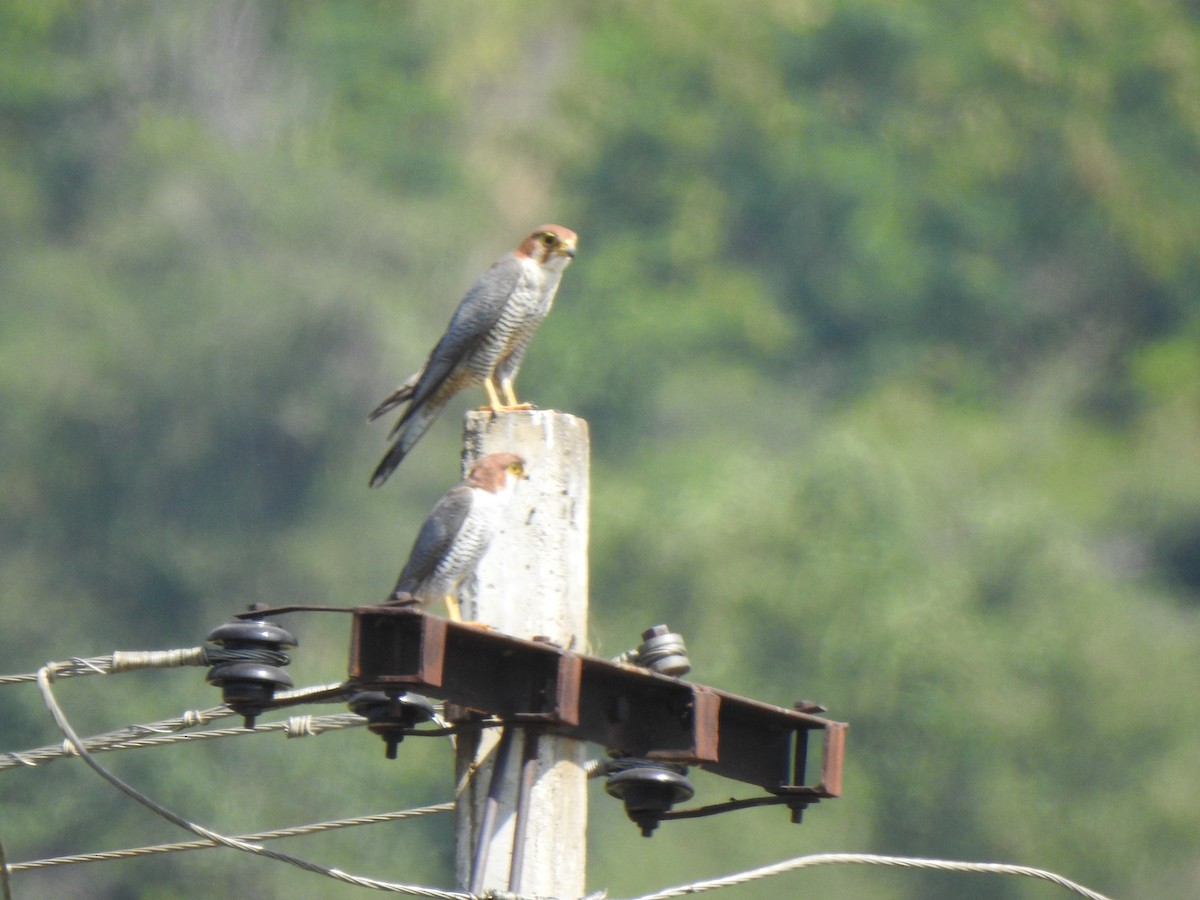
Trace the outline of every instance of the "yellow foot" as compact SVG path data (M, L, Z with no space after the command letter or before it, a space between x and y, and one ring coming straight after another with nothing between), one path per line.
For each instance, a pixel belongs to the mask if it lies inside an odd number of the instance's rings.
M494 413L502 413L506 412L531 410L535 408L533 404L529 403L521 403L514 405L484 406L478 407L478 411L490 411Z
M494 626L479 621L471 620L467 620L463 621L459 621L457 624L488 631L496 630Z

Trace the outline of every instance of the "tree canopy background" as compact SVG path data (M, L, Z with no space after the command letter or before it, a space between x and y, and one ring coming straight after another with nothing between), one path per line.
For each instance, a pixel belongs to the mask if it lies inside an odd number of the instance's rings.
M386 594L428 506L458 477L458 399L384 491L365 489L384 438L362 416L427 354L471 278L537 223L556 220L580 232L581 249L521 374L522 396L588 418L593 433L592 650L612 656L661 620L686 635L698 680L783 705L814 697L851 726L844 798L816 807L796 829L775 809L667 824L647 843L593 784L589 884L619 897L812 852L857 851L1003 861L1048 868L1119 898L1200 893L1200 706L1200 18L1194 2L766 0L755 2L125 3L13 0L0 6L0 650L8 673L115 649L190 646L248 602L372 603ZM452 793L451 759L441 743L410 741L390 764L376 739L357 731L280 745L269 737L125 754L104 763L183 814L228 834L439 801ZM10 861L180 838L75 763L0 773L1 836ZM279 864L216 851L15 875L20 898L360 895ZM724 892L741 899L811 891L844 898L1043 898L1055 888L998 877L832 868ZM449 886L449 821L303 839L283 849L357 873ZM198 670L63 683L61 698L83 734L217 704ZM341 618L298 621L297 685L344 678L348 634ZM33 688L0 691L5 750L60 741ZM732 787L697 779L708 800Z

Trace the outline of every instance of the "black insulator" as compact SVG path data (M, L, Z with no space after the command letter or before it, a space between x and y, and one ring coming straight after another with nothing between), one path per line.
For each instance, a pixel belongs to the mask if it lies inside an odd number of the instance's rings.
M420 695L406 692L394 697L382 692L360 692L351 696L348 702L351 711L366 718L369 730L383 738L386 745L386 758L396 759L398 744L404 739L405 731L435 717L435 710L429 700Z
M222 688L224 702L244 717L245 727L252 728L256 717L269 707L277 689L293 687L293 680L278 667L291 661L281 649L297 646L296 640L290 632L272 623L259 619L244 619L228 622L212 630L207 637L207 641L223 649L211 651L212 661L216 663L208 672L207 682Z
M606 782L606 790L610 795L622 800L629 818L640 827L643 836L650 837L657 826L662 815L670 810L677 803L685 801L694 796L694 789L686 777L686 768L656 763L640 759L635 765L609 775Z
M671 632L665 624L659 624L642 633L643 642L637 652L637 663L658 673L678 677L687 674L691 667L682 636Z
M245 728L253 728L255 718L268 707L278 689L293 687L293 681L283 670L277 667L254 662L231 662L215 666L207 673L207 681L215 686L221 687L225 704L243 716Z
M277 650L283 647L297 647L297 641L290 632L274 624L260 620L249 619L232 621L219 626L209 633L206 640L230 650L247 649L262 649Z

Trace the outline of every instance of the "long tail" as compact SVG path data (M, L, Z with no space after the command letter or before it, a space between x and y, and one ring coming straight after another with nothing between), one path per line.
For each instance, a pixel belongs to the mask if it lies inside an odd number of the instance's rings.
M389 395L374 409L368 414L367 421L372 422L411 399L415 391L416 386L423 372L422 370L415 373Z
M411 407L399 425L394 442L375 470L370 481L370 487L378 487L384 483L441 412L445 405L446 400L435 396L415 409Z

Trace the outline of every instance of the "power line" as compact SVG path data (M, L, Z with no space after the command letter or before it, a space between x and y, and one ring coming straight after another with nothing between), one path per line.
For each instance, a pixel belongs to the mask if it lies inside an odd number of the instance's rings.
M354 713L344 713L321 716L303 715L265 724L257 723L250 729L240 726L204 731L180 733L168 733L169 726L160 728L158 723L130 726L119 731L82 739L85 747L92 753L129 749L133 749L283 731L288 738L314 736L330 731L366 726L366 719ZM33 767L59 759L78 755L69 740L58 744L23 751L13 751L0 755L0 771L21 766ZM220 707L220 716L226 716L234 714L226 707ZM181 720L165 720L172 723Z
M85 747L92 752L137 748L182 742L248 735L282 730L289 738L316 735L326 731L365 725L367 720L353 713L318 716L305 715L248 729L241 727L183 734L176 733L237 714L230 707L222 705L203 710L188 710L175 717L150 723L131 725L108 733L82 739ZM0 771L20 766L31 767L65 757L78 755L69 740L60 744L0 754ZM340 682L276 692L274 701L287 706L305 703L333 702L343 699L347 691L345 684ZM98 657L84 661L76 659L48 665L66 667L70 675L89 674L116 674L135 669L128 667L113 670L110 657ZM149 651L135 654L143 659L151 655L166 659L178 651ZM8 684L26 683L27 676L6 676Z
M640 896L632 900L661 900L733 886L783 874L797 869L830 864L862 864L976 873L988 873L1031 877L1048 881L1091 900L1111 900L1103 895L1046 870L1022 866L994 863L977 863L852 853L831 853L798 857L778 863L715 879L695 882Z
M192 822L161 805L108 771L94 759L70 724L54 697L51 683L55 676L55 664L51 663L37 671L36 678L45 703L56 723L84 761L99 775L122 792L166 820L205 839L230 848L287 863L312 873L322 875L357 886L442 900L478 900L473 895L384 881L350 874L241 840L223 835Z
M58 676L63 678L83 675L102 674L109 674L112 669L112 655L99 657L85 658L75 657L71 659L48 664L60 667ZM0 676L0 686L37 682L38 672Z
M251 842L266 841L298 836L305 836L343 828L405 820L454 810L454 803L448 802L417 808L328 821L237 836L235 840ZM178 852L219 847L219 843L211 839L156 845L112 851L107 851L48 858L12 864L7 867L11 873L63 865L125 859L164 853Z
M115 731L82 739L89 751L97 752L116 748L127 742L146 738L152 735L162 736L171 735L185 728L191 728L234 715L230 708L224 705L203 710L188 710L175 717L150 723L130 725ZM0 756L0 771L19 766L31 767L66 756L78 755L68 740L59 744L19 751L11 751Z
M113 674L147 668L170 668L188 666L207 666L213 663L210 653L211 648L195 647L158 651L116 651L110 655L86 658L75 657L68 660L46 664L55 667L55 678L61 678ZM0 686L37 682L38 672L24 674L0 676Z
M190 666L205 667L228 661L247 661L271 664L286 664L287 656L279 651L249 648L232 651L217 647L198 647L145 651L115 651L110 655L84 658L76 657L46 664L55 669L55 678L116 674L150 668L174 668ZM0 676L0 686L37 682L38 672ZM280 691L278 695L283 696L289 693Z

